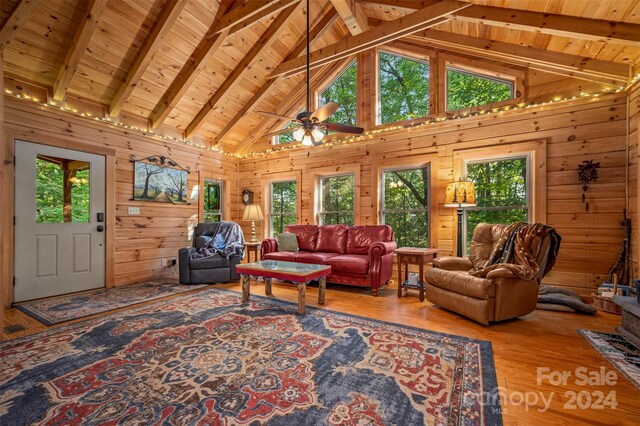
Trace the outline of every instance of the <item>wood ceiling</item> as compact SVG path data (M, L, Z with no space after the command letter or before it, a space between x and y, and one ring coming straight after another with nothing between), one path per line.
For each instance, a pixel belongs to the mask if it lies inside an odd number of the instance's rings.
M284 105L297 110L304 104L304 74L299 72L304 60L305 0L1 0L0 5L0 44L4 57L4 70L7 77L46 87L52 99L63 100L67 95L101 103L108 113L134 115L148 119L151 126L171 126L189 136L198 135L233 152L256 128L270 130L257 110L282 111ZM403 37L432 46L484 56L507 55L516 61L561 69L621 85L636 72L640 55L640 0L441 0L410 1L394 0L311 0L312 52L316 78L340 65L335 59L348 58L364 45L377 46L382 40Z

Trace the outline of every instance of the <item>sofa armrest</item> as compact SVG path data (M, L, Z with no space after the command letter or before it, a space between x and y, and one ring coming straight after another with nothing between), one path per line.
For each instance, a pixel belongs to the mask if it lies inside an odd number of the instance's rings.
M433 259L433 266L436 268L452 271L467 271L472 270L473 266L472 262L468 258L449 256L441 257Z
M510 269L506 268L496 268L487 273L486 278L489 279L501 278L508 279L520 279L518 276L513 273Z
M260 250L261 260L264 256L264 255L269 253L276 252L278 251L277 244L277 240L273 238L268 238L262 241Z
M378 242L374 243L369 247L369 251L368 253L370 260L376 257L380 257L390 253L393 253L397 247L397 244L394 240L389 242Z
M178 257L179 261L179 277L180 283L185 284L190 284L191 282L190 266L189 262L192 254L197 251L195 247L186 247L179 249Z

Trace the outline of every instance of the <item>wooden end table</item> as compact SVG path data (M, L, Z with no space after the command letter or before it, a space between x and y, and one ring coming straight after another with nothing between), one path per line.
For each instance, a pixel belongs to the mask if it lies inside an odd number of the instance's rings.
M247 252L247 262L251 264L251 254L253 251L254 255L254 260L256 263L259 259L258 260L260 250L261 242L254 242L246 241L245 244L245 249Z
M434 258L436 258L441 249L431 248L400 247L393 252L397 255L398 275L398 297L402 297L402 292L403 288L419 288L419 300L424 302L426 284L424 280L424 265L432 262ZM418 286L416 287L408 284L409 264L418 265L419 267L419 271ZM403 271L404 266L404 280L402 279Z
M304 314L305 310L306 286L308 282L318 279L319 285L318 304L324 304L325 298L326 282L326 278L331 272L331 266L327 265L320 265L281 261L269 260L264 260L259 262L244 264L240 264L236 266L236 270L241 276L243 298L242 296L243 303L249 302L250 293L250 277L263 277L265 280L265 295L272 296L271 279L273 278L284 281L290 281L297 284L298 294L298 314Z

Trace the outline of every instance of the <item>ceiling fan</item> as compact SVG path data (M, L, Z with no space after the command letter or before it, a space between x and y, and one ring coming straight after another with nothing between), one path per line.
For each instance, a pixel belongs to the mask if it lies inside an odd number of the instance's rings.
M362 134L364 129L360 127L334 123L326 122L341 106L335 102L329 102L313 112L310 111L311 98L310 83L310 25L309 0L307 0L306 27L306 81L307 85L306 96L306 110L298 114L294 117L290 117L270 112L258 111L261 114L282 119L289 119L294 123L300 125L293 132L293 136L296 141L301 142L303 146L321 145L324 135L323 130L345 133ZM282 130L264 135L267 136L273 136L293 131L290 127Z

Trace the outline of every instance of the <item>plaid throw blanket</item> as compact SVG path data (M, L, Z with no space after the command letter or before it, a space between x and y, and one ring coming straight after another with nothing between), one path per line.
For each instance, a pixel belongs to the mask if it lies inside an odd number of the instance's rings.
M232 256L237 255L243 258L244 254L244 236L241 228L237 223L228 221L222 221L218 227L216 234L206 246L199 249L190 257L193 259L199 259L213 256L216 254L229 258Z
M531 280L537 277L541 269L536 260L540 254L540 250L544 250L543 241L549 236L550 244L548 251L548 259L540 276L546 275L551 269L555 263L560 246L561 238L556 232L554 228L538 223L534 224L516 223L509 226L497 244L489 259L483 268L471 271L470 275L485 277L490 271L500 268L508 269L521 279Z

